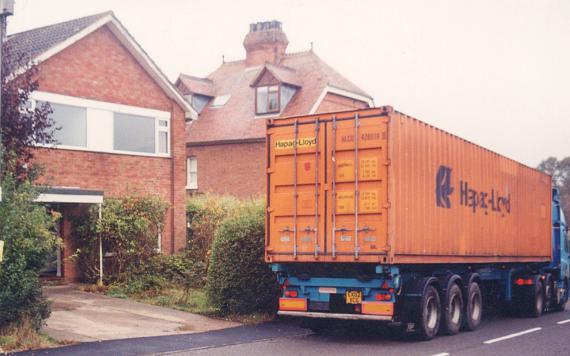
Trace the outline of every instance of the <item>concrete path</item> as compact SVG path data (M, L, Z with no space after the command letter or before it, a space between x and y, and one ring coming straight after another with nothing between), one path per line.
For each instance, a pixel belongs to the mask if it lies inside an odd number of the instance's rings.
M53 338L60 340L83 342L178 334L195 333L221 329L238 326L238 323L208 318L203 316L157 306L149 305L128 300L109 297L98 294L82 292L72 285L44 287L44 292L52 302L52 313L43 331Z

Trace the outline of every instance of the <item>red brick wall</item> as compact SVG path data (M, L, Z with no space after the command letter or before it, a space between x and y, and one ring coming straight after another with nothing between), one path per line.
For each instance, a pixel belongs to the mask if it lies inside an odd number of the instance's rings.
M186 235L185 192L186 179L184 126L185 122L183 111L174 101L170 99L113 35L110 30L104 27L87 36L39 65L39 73L40 90L60 94L171 112L171 144L172 158L159 158L130 155L89 152L55 149L56 150L37 149L35 153L36 162L45 167L45 173L40 182L52 185L78 187L84 189L104 190L105 197L115 197L127 194L158 194L162 199L170 204L163 239L163 251L168 253L184 247Z
M241 197L245 197L265 195L266 180L265 171L266 164L265 153L265 142L259 143L245 143L203 146L196 146L187 148L187 155L197 157L198 171L198 192L212 192L218 194L226 194Z
M341 96L334 94L328 93L323 100L317 109L317 113L324 113L329 112L342 111L356 109L366 108L369 106L364 102L360 101Z
M75 240L73 238L69 238L72 234L72 218L78 216L86 209L83 206L75 204L66 204L61 207L62 218L60 227L61 229L61 235L64 240L64 245L61 256L62 260L62 274L65 279L69 281L78 281L82 278L78 267L78 260L71 258L75 253L78 247Z

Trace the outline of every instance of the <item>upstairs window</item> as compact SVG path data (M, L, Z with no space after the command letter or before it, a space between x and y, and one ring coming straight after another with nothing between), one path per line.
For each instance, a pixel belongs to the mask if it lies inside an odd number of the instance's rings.
M73 147L85 147L87 143L87 126L86 109L81 107L50 103L52 114L49 116L55 121L53 126L55 129L53 138L57 141L57 145Z
M146 153L155 153L155 118L119 113L114 113L114 150Z
M52 110L50 116L54 122L54 132L55 148L100 152L165 157L169 156L172 150L171 131L171 118L169 112L105 102L91 100L45 92L35 91L29 104L25 111L48 102ZM47 143L38 143L40 147Z
M279 86L275 85L276 86L265 86L256 88L256 113L261 114L276 113L280 111Z

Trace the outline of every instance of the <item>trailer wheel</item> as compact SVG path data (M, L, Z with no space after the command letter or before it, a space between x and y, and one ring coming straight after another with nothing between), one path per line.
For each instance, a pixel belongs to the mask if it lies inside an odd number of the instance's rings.
M441 315L441 304L439 294L434 286L430 285L426 287L426 288L420 302L419 311L417 316L415 334L416 338L420 340L429 340L435 337L439 330Z
M462 292L458 284L453 283L447 291L445 299L445 303L442 315L442 332L448 335L454 335L459 332L463 322L464 314L464 305Z
M465 309L465 321L463 326L465 330L469 331L473 331L477 329L480 324L482 319L483 305L483 300L481 290L479 285L476 281L469 284L467 291L467 299Z
M564 287L565 291L562 297L559 302L554 304L553 309L555 311L560 312L558 311L563 311L565 310L565 306L568 300L569 296L568 284L568 280L564 280L563 285L563 289Z
M534 292L532 296L531 307L529 311L529 316L536 318L540 317L542 315L544 308L544 299L543 284L541 280L537 278L534 287Z

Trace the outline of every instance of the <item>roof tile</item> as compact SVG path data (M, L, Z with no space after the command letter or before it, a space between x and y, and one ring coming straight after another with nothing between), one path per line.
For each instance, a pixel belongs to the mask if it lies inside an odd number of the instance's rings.
M287 106L279 115L284 116L308 114L327 86L334 86L370 98L371 96L334 70L312 51L288 53L278 65L267 64L262 66L247 67L244 60L223 63L219 68L209 75L207 79L213 82L216 96L231 94L231 98L223 108L213 108L209 106L203 109L197 120L187 124L186 131L187 143L202 143L216 141L225 141L259 139L265 136L265 116L256 116L254 111L255 99L255 90L250 86L259 76L266 67L280 81L298 86L297 91Z
M23 61L27 62L33 60L46 51L93 24L102 18L113 14L112 11L105 12L68 21L9 35L4 46L7 50L10 57L15 61L19 62Z

